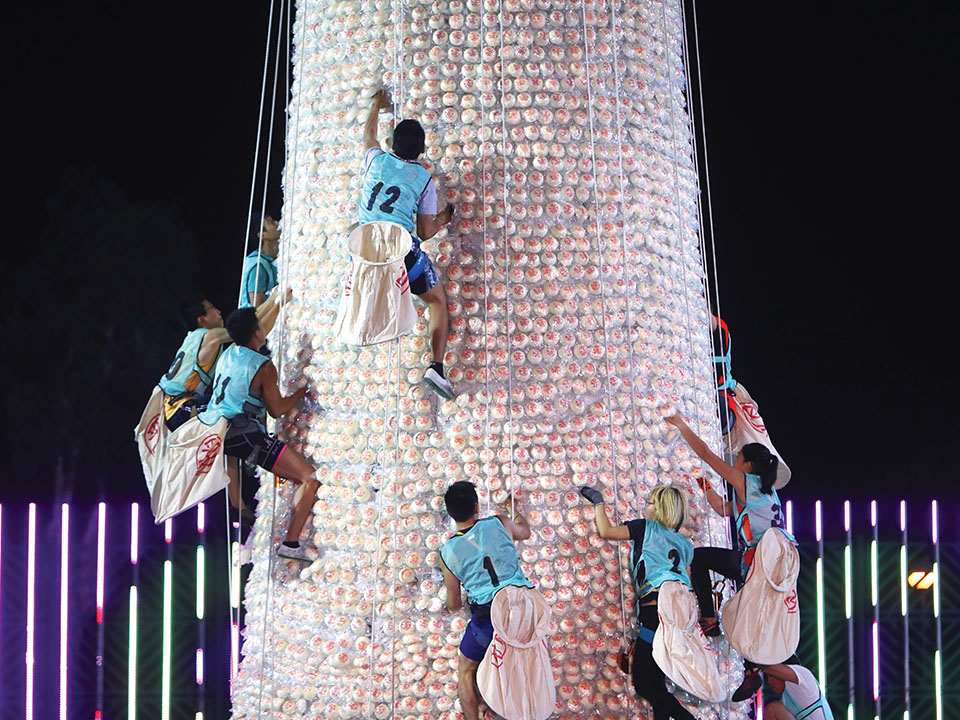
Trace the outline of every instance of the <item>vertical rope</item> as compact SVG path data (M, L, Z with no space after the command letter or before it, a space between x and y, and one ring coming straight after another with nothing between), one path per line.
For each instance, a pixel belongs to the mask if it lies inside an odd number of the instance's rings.
M600 222L601 216L599 204L594 121L592 84L590 74L591 53L588 38L585 3L581 2L581 11L588 105L588 115L590 134L590 146L593 193L595 236L601 299L601 322L604 356L603 360L606 378L605 389L605 402L608 421L610 448L610 462L614 488L615 507L615 516L619 522L621 515L619 505L619 491L615 458L613 417L610 399L611 392L610 383L611 372L609 354L609 339L606 320L606 299L603 267L604 263L600 230ZM625 644L627 635L627 625L623 584L622 554L618 543L616 556L617 560L621 618L621 626Z
M698 191L696 198L697 202L699 247L704 268L706 298L708 314L712 305L713 287L710 283L706 265L707 253L704 235L704 219L702 199L701 195ZM688 93L692 90L692 79L686 16L685 7L681 6L685 74ZM693 155L698 181L701 175L696 128L696 118L694 104L691 97L690 108L690 122L691 136L693 143ZM723 522L723 539L726 547L732 547L732 541L729 522ZM718 386L718 377L716 364L711 362L711 372L714 382L714 387ZM715 545L714 538L713 523L708 522L709 534L711 545ZM717 304L717 316L722 318L719 314L719 286L716 286ZM726 408L720 407L720 412L724 412ZM712 349L712 331L710 335ZM714 269L716 264L714 259Z
M400 365L402 358L402 336L396 339L395 343L396 347L395 384L396 391L395 396L395 439L394 466L392 474L391 486L393 491L394 525L392 536L392 545L391 560L393 573L391 587L392 610L391 614L392 622L391 645L391 713L396 713L396 675L397 661L395 656L397 635L397 596L399 580L398 573L398 561L399 509L398 505L400 472Z
M500 98L501 110L501 125L502 189L504 213L502 233L505 258L505 281L506 291L505 314L505 328L507 367L507 381L508 453L510 470L508 484L511 502L511 514L515 516L515 503L514 492L516 481L516 464L514 460L514 428L512 382L513 378L511 325L512 309L508 227L509 217L507 157L506 149L509 141L506 126L506 110L503 100L504 90L501 86ZM504 52L504 28L503 5L501 1L498 8L501 78L506 77L502 67Z
M622 88L617 59L620 55L618 33L620 18L616 8L616 0L610 0L610 11L614 62L613 63L615 83L618 159L618 177L620 196L620 214L623 219L621 230L619 234L620 252L623 257L623 262L626 263L626 227L628 220L628 214L626 206L626 186L623 169L623 107L621 95ZM629 337L629 329L633 329L633 302L628 298L627 305L626 322L631 374L636 370L634 347ZM632 432L635 432L638 414L636 408L635 398L636 392L635 379L631 376L630 381L631 385L629 395L631 424ZM640 479L637 458L639 443L633 443L634 452L629 456L638 484Z
M670 97L671 139L671 153L675 159L678 154L677 143L676 112L671 82L673 74L673 66L671 53L670 34L667 28L665 6L661 4L661 23L664 51L667 60L668 76L667 86ZM693 354L692 334L690 321L689 292L687 278L686 263L683 263L681 270L683 274L683 287L684 309L686 319L688 352L692 362ZM676 160L674 164L674 184L676 191L676 206L675 211L680 223L680 229L681 253L683 232L685 228L680 200L679 179ZM700 411L699 404L695 403L697 426L700 430ZM723 500L727 497L727 483L721 478L724 488ZM728 698L725 703L728 714L730 707L730 701ZM681 16L683 13L682 2L680 8ZM694 118L690 112L691 124Z
M274 541L277 529L277 477L269 474L271 505L270 541L268 545L267 574L265 579L266 594L263 612L263 625L261 637L260 680L258 699L258 716L263 714L263 690L265 657L269 655L267 645L268 637L272 647L273 634L267 632L267 627L272 614L272 598L275 555ZM264 190L261 209L261 219L265 210L270 159L272 151L273 130L276 104L276 94L280 60L280 51L282 46L284 33L278 30L273 83L273 91L264 183ZM283 317L277 317L280 324L280 341L278 349L279 366L278 371L278 384L282 382L283 364L283 342L284 336ZM277 288L282 301L287 277L284 273L284 284ZM281 0L279 15L281 22L284 16L285 0ZM287 33L289 31L289 8L287 12L288 24ZM283 315L284 309L282 304L279 312ZM259 253L258 255L258 274L259 272Z
M481 214L482 230L480 249L483 259L482 265L483 277L483 323L484 383L485 402L484 423L484 438L483 449L493 450L489 447L491 394L490 390L490 358L491 350L489 334L489 317L488 310L489 298L487 235L487 158L485 134L488 109L484 101L484 68L487 63L480 62L480 84L479 91L481 107L481 128L478 146L480 150L480 170L481 194L479 206ZM486 515L491 512L493 505L492 476L487 462L481 458L487 492L485 503ZM482 61L485 46L485 33L480 32L480 57ZM491 260L494 260L493 254L489 253Z
M259 163L259 153L261 141L265 95L269 64L270 45L272 34L275 0L271 0L270 3L262 82L261 89L256 141L252 173L250 195L249 200L245 234L243 240L243 250L242 259L245 260L246 256L247 241L250 235L257 176L257 171ZM238 304L243 300L243 279L241 275L241 285L238 297Z

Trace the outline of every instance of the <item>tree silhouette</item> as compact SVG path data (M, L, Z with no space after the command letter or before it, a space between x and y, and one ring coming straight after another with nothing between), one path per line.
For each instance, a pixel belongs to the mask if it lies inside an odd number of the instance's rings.
M26 241L12 269L13 296L0 324L7 349L2 360L7 381L3 402L10 429L4 496L36 499L70 499L80 483L84 489L81 497L104 496L106 489L129 488L124 497L142 497L143 483L132 430L155 382L163 372L183 332L174 322L176 308L191 293L199 251L196 238L182 224L177 207L159 201L131 201L117 184L98 176L95 170L68 169L57 191L46 201L46 221L39 235Z

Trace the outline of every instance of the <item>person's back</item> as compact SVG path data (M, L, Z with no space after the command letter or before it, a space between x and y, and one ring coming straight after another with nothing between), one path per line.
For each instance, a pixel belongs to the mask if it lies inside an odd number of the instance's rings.
M448 332L448 312L446 295L438 274L427 254L421 250L420 243L434 237L452 218L452 207L448 206L438 213L436 184L427 170L415 161L425 151L425 132L417 120L405 119L394 128L392 154L381 149L377 135L379 110L391 106L386 92L382 90L374 94L372 105L364 126L364 179L358 206L358 220L360 224L382 221L396 223L411 233L412 241L411 248L404 259L410 291L424 302L428 308L432 360L422 379L446 400L455 396L453 386L445 376L444 362Z
M187 332L168 369L158 382L158 386L163 392L164 419L169 430L174 431L190 418L203 404L212 384L215 367L222 349L229 340L229 336L223 326L223 320L219 310L207 300L196 300L181 306L179 314Z
M528 587L535 587L525 576L512 538L499 518L492 516L477 520L472 527L458 532L441 547L441 555L445 564L463 585L472 604L488 604L499 589L510 585Z
M834 716L815 676L793 656L784 663L762 667L767 682L763 687L764 716L776 720L834 720Z
M648 585L651 590L657 590L665 582L673 580L691 587L686 569L692 562L694 550L692 542L676 530L670 529L655 520L645 519L627 522L633 544L631 559L635 582L639 590L638 597L642 595L644 587ZM637 544L635 536L641 527L643 532L641 542Z
M206 424L213 424L221 417L230 419L240 414L246 414L263 429L265 410L262 393L251 390L251 384L255 375L269 359L260 353L245 346L233 345L223 353L218 363L211 400L206 409L199 414L200 420Z
M737 515L736 519L739 532L748 549L755 548L764 532L772 527L783 528L785 523L781 504L776 490L771 487L769 493L762 492L762 482L760 476L750 473L745 473L745 501L736 498Z
M167 372L162 376L158 384L163 391L169 396L177 396L189 391L197 390L201 393L210 387L211 378L209 374L199 366L198 360L199 352L205 336L208 332L208 328L197 328L187 333L176 353L173 361Z
M819 685L811 671L801 665L787 665L797 675L797 682L786 681L781 701L786 709L792 713L797 720L834 720L831 710L823 695Z
M416 237L416 214L436 214L436 190L433 190L432 203L421 210L432 183L431 174L414 160L405 160L392 153L386 153L376 147L367 151L363 185L359 205L359 222L363 224L378 221L385 221L399 224Z

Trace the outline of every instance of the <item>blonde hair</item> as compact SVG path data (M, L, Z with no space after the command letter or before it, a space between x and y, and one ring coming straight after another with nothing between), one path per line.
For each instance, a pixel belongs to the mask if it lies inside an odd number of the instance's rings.
M652 510L651 519L672 530L679 530L686 521L689 514L689 510L686 492L678 487L671 485L662 485L654 488L647 496L647 504Z

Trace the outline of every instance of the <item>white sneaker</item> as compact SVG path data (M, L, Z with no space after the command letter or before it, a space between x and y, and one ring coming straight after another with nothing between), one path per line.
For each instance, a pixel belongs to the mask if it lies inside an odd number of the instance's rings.
M305 547L302 544L295 548L291 548L281 543L277 552L278 556L283 558L300 561L311 562L311 558L306 553Z
M424 382L431 386L440 396L446 399L451 399L455 397L455 393L451 383L432 368L428 368L423 377Z

